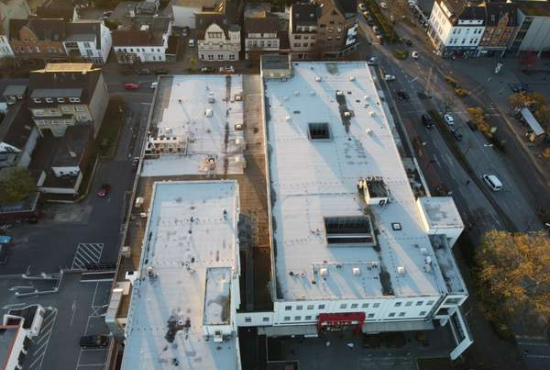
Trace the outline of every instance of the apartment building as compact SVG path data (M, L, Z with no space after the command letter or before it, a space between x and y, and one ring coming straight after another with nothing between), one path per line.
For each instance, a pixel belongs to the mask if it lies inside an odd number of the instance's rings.
M202 11L196 14L196 27L198 47L198 56L201 61L234 61L240 59L241 45L241 28L240 24L244 4L242 0L222 0L212 8L203 7Z
M478 3L471 3L466 0L451 1L447 0L435 0L429 20L429 26L428 35L439 55L446 57L471 57L477 55L477 50L485 31L486 17L485 7Z
M281 24L286 24L279 17L271 12L271 5L267 3L250 3L246 5L244 16L244 34L245 58L250 59L259 60L262 54L277 53L280 51Z
M10 22L10 33L9 31L10 45L18 62L28 61L41 65L46 62L63 61L67 59L67 54L63 44L66 35L65 22L61 19L47 19L33 17L22 20L13 18Z
M196 19L195 14L201 12L204 8L208 8L213 9L219 0L171 0L170 5L174 20L174 27L182 28L186 27L192 29L194 29L196 25Z
M0 35L9 36L10 26L10 19L27 19L31 15L31 11L26 0L0 0Z
M316 59L320 54L317 41L319 32L318 21L321 13L319 6L309 3L295 3L290 7L289 28L289 40L292 58L301 60L306 59Z
M539 56L544 52L550 50L550 3L546 2L526 1L519 1L517 4L517 27L513 35L509 46L509 50L512 54L517 55L522 52L530 51L534 52Z
M124 26L112 32L112 47L119 64L134 64L152 62L164 62L168 60L170 55L175 55L175 51L171 50L175 46L169 42L172 31L172 23L171 18L167 17L153 16L143 16L133 18L132 24Z
M357 0L317 0L316 2L320 8L320 15L318 21L318 36L317 43L322 57L331 58L336 58L356 50L358 45L357 32Z
M50 131L54 137L62 137L65 133L67 127L79 125L88 125L93 127L93 136L95 137L99 131L110 97L100 68L93 68L92 63L55 63L46 65L44 69L31 72L29 80L28 93L28 104L34 122L42 134L46 131Z
M477 56L503 56L511 40L513 34L517 26L517 5L514 3L496 2L492 1L485 4L486 12L486 19L485 30L479 44Z
M90 62L96 64L102 64L106 63L112 46L112 39L110 30L104 25L102 21L86 20L67 23L66 28L66 36L63 42L64 47L67 53L68 59L73 62Z

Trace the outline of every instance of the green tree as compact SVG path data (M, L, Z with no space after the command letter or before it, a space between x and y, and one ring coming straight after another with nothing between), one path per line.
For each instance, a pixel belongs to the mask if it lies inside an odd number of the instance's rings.
M512 233L493 230L482 236L481 247L476 256L480 269L479 273L482 299L487 303L486 312L490 316L518 316L527 313L533 313L543 318L547 323L550 317L550 238L544 232L534 233Z
M11 203L20 201L26 198L31 192L35 190L35 184L29 171L26 169L18 167L4 169L0 174L0 203Z

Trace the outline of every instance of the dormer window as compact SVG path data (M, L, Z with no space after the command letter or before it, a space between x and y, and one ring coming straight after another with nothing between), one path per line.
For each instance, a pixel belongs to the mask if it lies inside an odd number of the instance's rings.
M65 101L65 99L63 98L57 98L57 102L62 103L66 102Z
M53 103L53 99L51 98L45 98L46 103Z
M74 98L69 98L69 101L72 103L79 103L80 101L80 99L78 98L72 97Z
M42 100L38 98L35 98L33 99L34 103L42 103Z

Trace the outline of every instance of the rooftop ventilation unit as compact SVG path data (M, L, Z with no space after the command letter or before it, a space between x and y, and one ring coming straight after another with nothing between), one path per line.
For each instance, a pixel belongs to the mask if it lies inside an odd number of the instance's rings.
M377 261L371 261L370 264L371 268L373 268L374 269L379 267L379 262Z
M355 76L350 76L349 79L351 81L355 81Z
M325 277L328 276L329 272L327 268L325 267L319 269L319 274L321 277Z
M352 267L352 272L354 276L360 276L362 273L360 268L358 267L354 267L353 269Z
M319 76L316 76L315 79L316 82L321 82L322 80L323 79Z
M390 202L390 194L388 189L382 177L367 177L359 180L358 184L358 188L359 192L363 195L365 203L369 205L377 205L384 206Z
M205 112L205 116L208 117L212 117L213 115L213 110L211 109L206 109Z
M397 273L401 275L404 275L406 272L406 270L404 266L398 266L397 269Z
M340 90L337 90L336 95L339 96L344 96L344 92Z
M152 266L148 266L146 269L147 276L152 280L156 279L157 276L155 271L153 267Z
M300 92L296 90L295 92L294 90L294 96L300 96Z

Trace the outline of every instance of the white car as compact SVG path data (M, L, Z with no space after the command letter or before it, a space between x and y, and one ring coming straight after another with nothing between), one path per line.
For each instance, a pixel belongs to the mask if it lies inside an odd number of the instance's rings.
M370 66L376 66L378 62L377 58L375 57L371 57L367 60L367 64Z
M154 90L157 88L158 84L158 82L154 81L156 82L152 82L150 86L151 89Z
M413 59L418 59L419 56L419 52L417 51L413 51L411 55Z
M387 9L388 6L387 5L385 2L381 2L380 5L381 8L383 9Z
M365 11L366 9L366 5L364 3L360 3L359 5L359 9L362 11Z
M219 72L223 74L231 74L235 72L235 70L233 66L229 65L230 66L223 66L219 68Z
M447 125L452 126L454 125L454 120L453 116L447 113L447 114L444 115L444 119L447 124Z
M395 76L390 74L386 74L384 77L385 81L393 81L397 78Z
M503 186L502 182L498 179L498 177L494 175L484 174L482 177L485 182L492 190L496 192L501 190Z
M195 40L193 39L189 39L188 42L188 47L194 47L195 45Z

